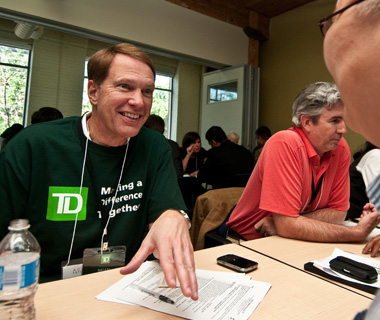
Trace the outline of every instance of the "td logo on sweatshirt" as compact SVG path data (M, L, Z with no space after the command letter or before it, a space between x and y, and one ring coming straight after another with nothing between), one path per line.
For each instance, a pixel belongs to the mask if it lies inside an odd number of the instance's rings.
M53 221L75 221L77 214L78 216L78 221L86 219L86 208L88 192L88 188L82 186L82 191L80 195L80 187L49 187L48 201L47 214L46 219Z

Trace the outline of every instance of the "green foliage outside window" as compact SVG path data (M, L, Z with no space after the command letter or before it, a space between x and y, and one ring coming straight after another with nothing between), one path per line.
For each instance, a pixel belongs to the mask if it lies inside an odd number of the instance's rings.
M28 74L29 54L29 50L7 46L0 45L0 134L15 123L23 124L24 118L24 111Z

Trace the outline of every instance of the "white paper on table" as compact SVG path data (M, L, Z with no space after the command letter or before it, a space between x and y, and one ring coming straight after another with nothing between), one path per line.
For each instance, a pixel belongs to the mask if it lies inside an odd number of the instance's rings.
M101 293L96 298L101 300L129 304L135 304L165 313L189 319L205 320L218 319L237 319L241 320L248 319L272 286L268 283L257 281L253 281L248 277L243 274L202 270L197 269L196 272L198 282L199 296L199 301L194 301L189 298L184 297L180 288L160 288L158 287L162 277L162 270L158 262L144 262L135 273L128 275ZM176 302L174 305L159 300L135 288L130 286L133 283L168 297Z
M343 251L337 248L335 248L331 256L327 258L321 259L313 262L314 266L327 273L332 275L349 281L368 285L374 287L380 288L380 276L376 282L370 284L360 281L356 280L350 277L345 276L331 269L330 270L329 262L338 256L342 256L356 261L362 263L369 265L375 268L378 274L380 273L380 261L372 258L367 258L360 255L355 254Z

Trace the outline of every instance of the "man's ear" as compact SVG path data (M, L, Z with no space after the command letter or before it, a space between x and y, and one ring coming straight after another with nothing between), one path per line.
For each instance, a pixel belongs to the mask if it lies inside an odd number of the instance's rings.
M98 91L100 89L98 85L92 80L89 80L88 82L87 89L88 97L92 105L97 105Z
M300 118L302 128L303 128L305 132L309 133L310 131L311 126L313 123L312 118L310 116L303 114Z

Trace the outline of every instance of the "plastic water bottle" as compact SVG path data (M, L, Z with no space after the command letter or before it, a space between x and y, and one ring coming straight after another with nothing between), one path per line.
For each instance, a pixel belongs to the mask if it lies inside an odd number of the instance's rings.
M11 221L9 228L10 231L2 240L0 244L0 319L5 320L12 320L16 319L23 320L36 320L34 304L34 296L38 286L39 274L40 252L40 247L36 239L28 230L30 226L28 220L24 219L19 219Z

